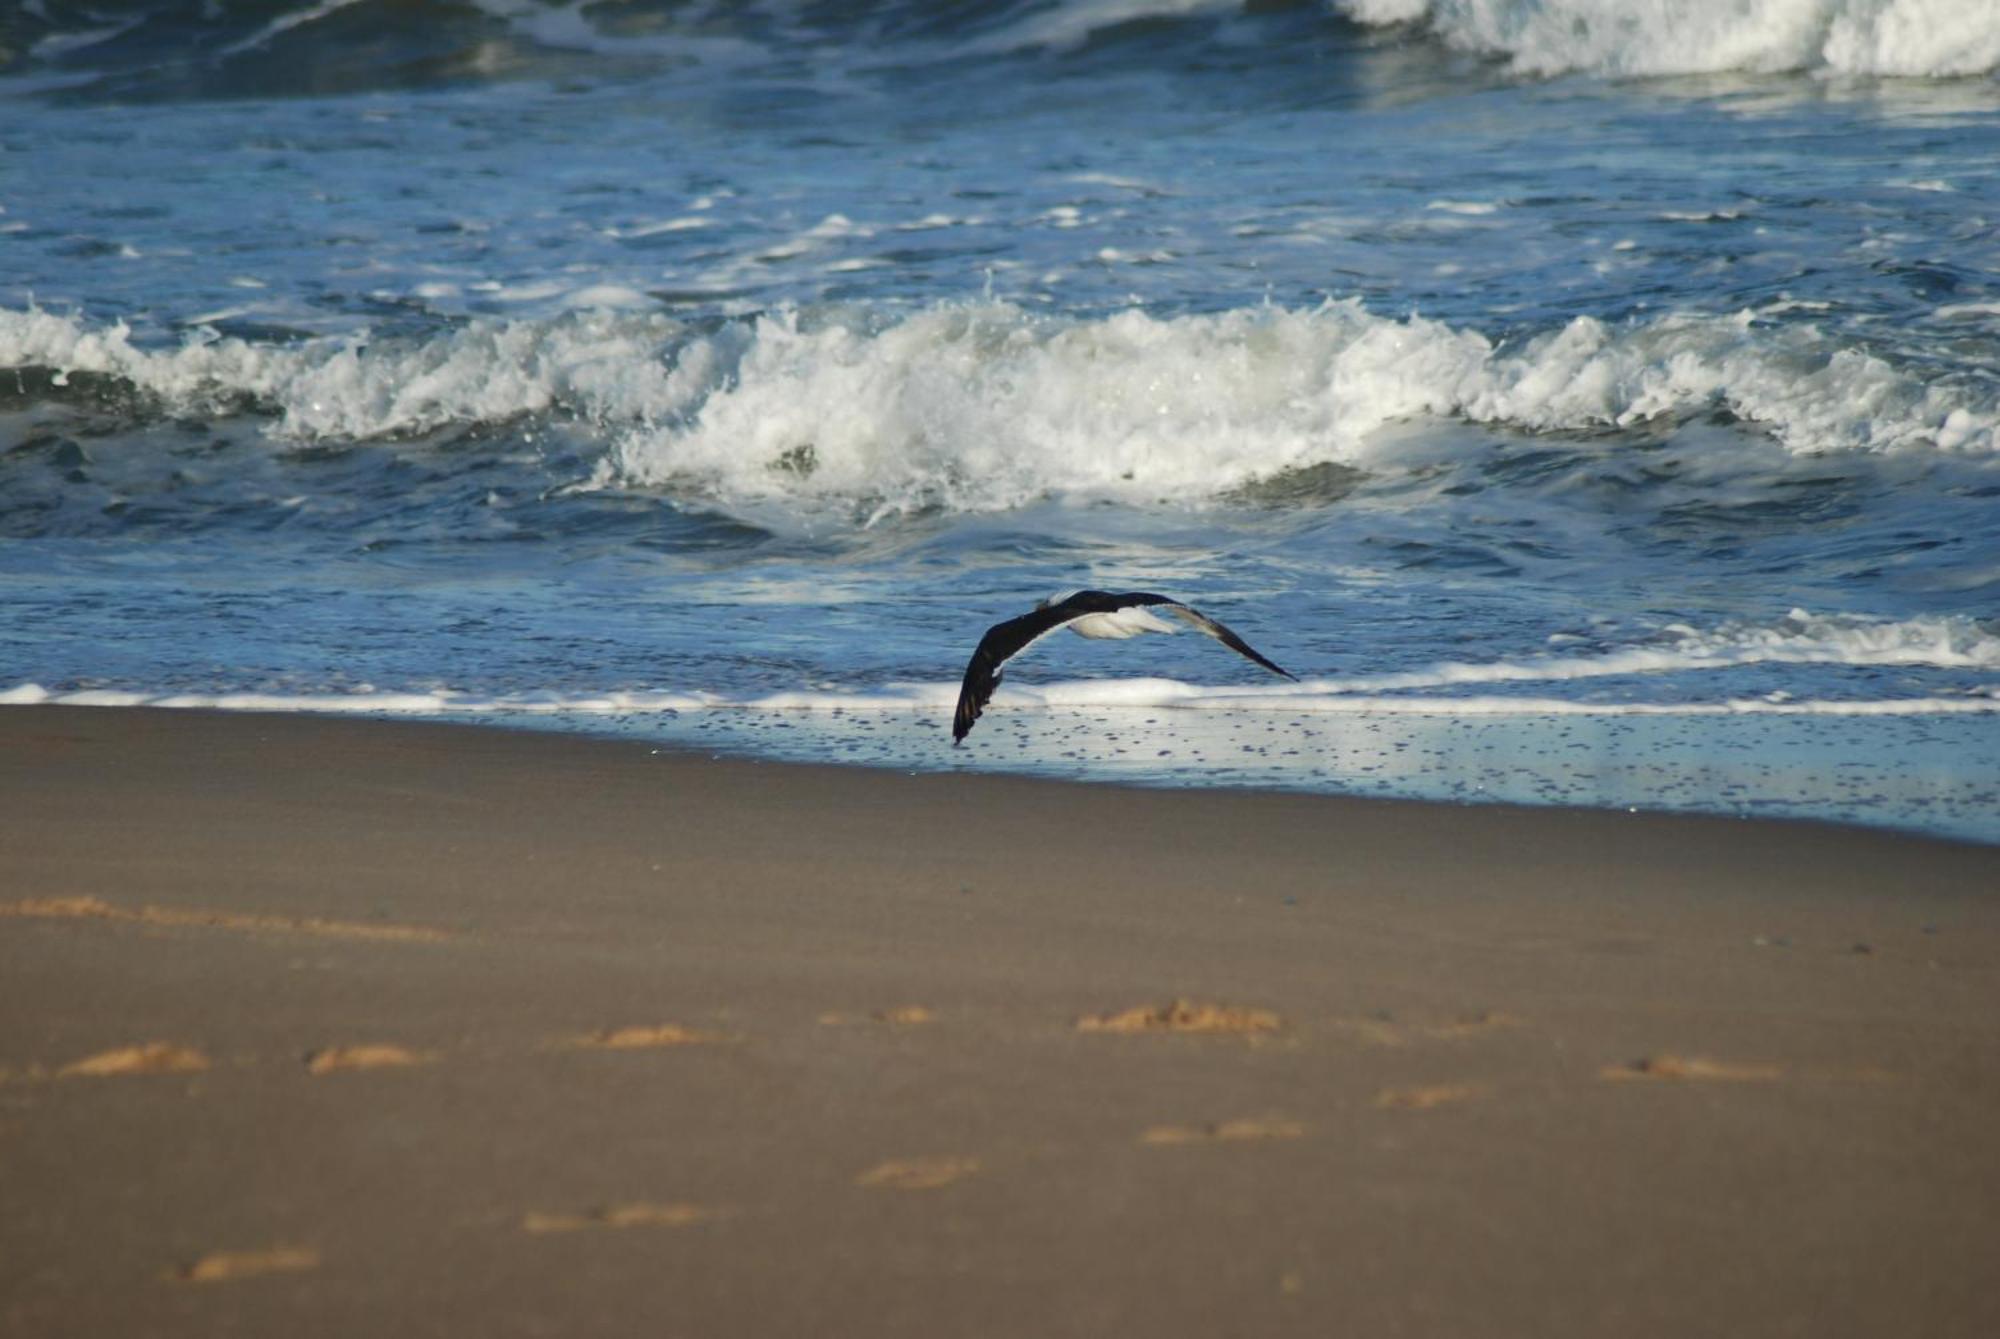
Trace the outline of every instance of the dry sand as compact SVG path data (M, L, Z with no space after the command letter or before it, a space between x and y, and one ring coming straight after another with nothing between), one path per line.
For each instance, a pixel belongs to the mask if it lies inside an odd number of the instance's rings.
M720 761L633 744L449 727L187 713L18 707L0 710L0 1331L9 1336L1623 1336L1995 1336L2000 1323L2000 850L1808 825L1119 788Z

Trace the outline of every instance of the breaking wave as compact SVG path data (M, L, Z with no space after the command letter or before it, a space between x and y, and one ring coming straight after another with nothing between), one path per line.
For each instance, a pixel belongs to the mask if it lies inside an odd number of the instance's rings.
M1328 463L1365 467L1380 460L1379 430L1404 420L1453 418L1528 433L1615 428L1726 409L1799 453L1916 448L1991 453L2000 442L2000 398L1990 389L1923 382L1876 355L1834 343L1809 326L1765 327L1751 317L1672 316L1620 329L1585 317L1515 348L1421 317L1387 320L1348 300L1309 310L1243 309L1218 315L1160 318L1134 312L1091 321L1038 321L1009 306L931 309L871 334L842 324L810 326L791 316L763 318L733 352L701 341L682 355L700 366L727 370L680 417L623 436L607 464L604 482L706 480L726 496L760 498L805 492L887 497L894 506L975 510L1013 507L1051 493L1135 502L1203 498L1273 476Z
M1211 315L1043 318L1005 304L933 306L896 319L846 311L776 313L698 330L663 315L591 310L540 320L476 321L432 335L258 343L200 330L167 347L143 347L128 328L37 310L0 312L0 368L45 369L58 396L78 373L114 378L175 413L257 411L280 442L387 439L526 416L561 416L601 432L606 446L590 487L665 487L735 504L863 503L882 512L1002 510L1052 496L1129 502L1198 501L1314 466L1392 464L1397 438L1381 430L1405 421L1458 420L1526 434L1632 428L1725 411L1797 453L1930 451L1990 455L2000 446L2000 389L1968 377L1930 379L1806 324L1772 324L1754 316L1672 315L1617 327L1586 317L1516 345L1420 317L1386 319L1346 300L1300 311L1260 306Z
M1330 83L1350 61L1368 62L1375 55L1366 28L1404 27L1432 35L1441 47L1503 58L1513 73L1531 78L1575 71L1614 77L1746 71L1937 79L1989 75L2000 68L2000 16L1986 0L1332 0L1322 6L1251 6L1239 0L1016 0L984 6L937 6L910 2L844 7L772 0L765 3L691 6L673 0L273 0L229 5L165 0L36 0L0 17L0 76L117 99L318 95L666 69L697 78L794 77L803 56L826 81L888 78L901 68L1022 58L1056 68L1080 49L1112 72L1141 73L1178 62L1204 63L1217 52L1255 51L1265 67L1301 57L1323 63Z
M59 390L76 374L107 375L156 400L169 412L217 413L244 405L274 416L273 433L282 440L394 438L457 424L496 422L559 410L595 419L624 421L671 409L691 393L660 360L660 349L681 327L670 318L587 312L541 321L475 322L448 334L373 341L364 336L343 336L286 344L252 342L199 328L174 347L142 348L124 323L101 326L37 309L22 312L0 309L0 368L49 369Z
M1516 73L1542 76L1581 72L1614 77L1746 72L1800 72L1847 76L1938 78L1989 75L2000 69L2000 12L1987 0L1691 0L1676 4L1654 0L1335 0L1339 11L1362 24L1419 24L1455 48L1505 58Z

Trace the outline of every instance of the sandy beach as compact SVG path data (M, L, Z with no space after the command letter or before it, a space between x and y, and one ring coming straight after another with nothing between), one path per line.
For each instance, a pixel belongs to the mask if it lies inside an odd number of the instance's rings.
M1988 1336L2000 1332L2000 849L1801 824L1116 787L767 764L496 729L184 712L14 706L0 712L0 1323L7 1336L718 1335Z

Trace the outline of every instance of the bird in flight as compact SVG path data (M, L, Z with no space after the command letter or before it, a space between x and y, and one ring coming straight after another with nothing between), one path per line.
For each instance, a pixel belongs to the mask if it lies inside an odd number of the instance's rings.
M1150 632L1173 633L1177 628L1158 617L1155 610L1177 618L1275 674L1296 681L1296 677L1253 649L1230 629L1189 606L1160 595L1142 592L1115 593L1086 590L1044 599L1032 612L996 624L983 635L967 666L953 724L954 745L959 744L974 725L999 684L1005 664L1040 639L1065 626L1079 635L1096 639L1123 639Z

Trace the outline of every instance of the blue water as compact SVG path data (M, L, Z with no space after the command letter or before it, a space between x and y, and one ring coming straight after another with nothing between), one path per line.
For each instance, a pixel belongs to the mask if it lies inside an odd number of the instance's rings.
M1129 780L1806 816L2000 839L2000 13L1983 1L1785 0L1747 12L1718 0L1340 0L1332 5L1133 0L983 6L281 0L40 0L0 15L0 698L395 713L630 734L725 752ZM1042 642L960 749L945 729L965 658L985 627L1056 589L1160 589L1223 619L1303 681L1283 683L1198 637Z

